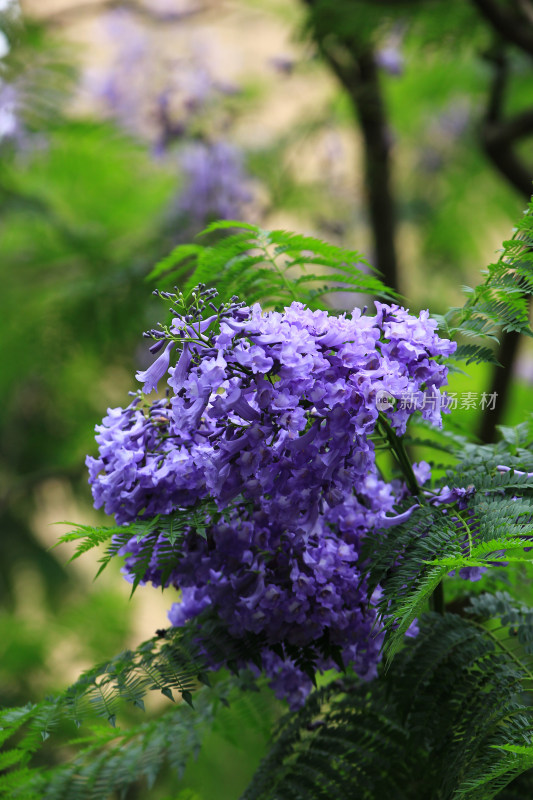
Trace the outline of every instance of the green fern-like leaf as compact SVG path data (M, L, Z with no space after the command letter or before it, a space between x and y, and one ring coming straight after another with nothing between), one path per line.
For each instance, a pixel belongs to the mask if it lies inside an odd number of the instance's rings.
M518 699L528 677L528 667L507 647L505 638L495 638L485 630L479 617L474 623L455 615L426 614L421 621L420 633L396 658L388 671L369 684L349 676L313 693L302 710L283 719L272 748L241 800L284 800L288 798L319 800L329 797L356 797L368 800L384 797L418 800L423 797L490 800L522 770L529 766L532 723L530 705ZM481 792L482 776L488 777Z
M215 285L222 300L226 301L236 294L249 303L259 302L268 307L281 307L293 301L299 301L317 309L319 299L328 293L341 291L356 292L390 298L395 296L374 273L373 269L360 253L340 248L313 237L300 235L281 230L265 231L253 225L235 221L213 222L202 235L218 235L217 242L209 245L180 246L154 268L149 277L165 284L183 283L185 295L200 283Z
M525 211L515 230L512 238L504 243L499 259L488 268L485 281L473 289L466 287L468 298L462 309L452 309L446 316L441 325L451 337L460 339L455 357L471 363L487 362L497 363L494 352L493 342L501 329L505 332L515 331L527 335L532 335L529 323L529 299L533 293L533 201ZM464 338L476 340L464 342Z
M447 473L442 482L451 487L475 490L463 513L453 506L446 508L432 506L424 502L413 512L407 522L393 529L371 532L364 543L370 561L369 576L371 589L380 586L384 593L379 605L386 634L384 648L388 661L403 647L403 637L414 619L426 608L436 588L449 571L475 567L504 566L508 563L530 563L533 558L533 495L527 470L531 469L532 453L525 448L518 448L519 456L511 456L509 444L504 441L494 446L477 447L464 444L460 438L457 443L462 461ZM529 425L515 434L523 445ZM497 467L506 462L514 467L504 472ZM449 442L452 453L454 444L452 437Z
M195 693L194 707L183 703L173 706L155 719L133 723L121 729L91 723L82 736L69 742L69 761L46 770L28 763L31 755L28 748L8 751L4 754L3 769L9 769L6 784L0 784L0 797L12 800L22 800L27 797L49 800L92 800L109 797L116 791L120 796L132 785L150 790L163 770L170 771L179 779L190 761L197 756L205 736L214 728L229 742L244 727L260 731L266 740L278 708L269 692L264 691L245 677L220 679L214 688L204 687ZM22 752L24 764L16 768ZM242 692L253 685L256 691Z
M132 784L142 782L150 789L164 766L168 766L180 776L189 760L198 752L203 736L211 727L219 707L229 688L225 683L215 689L198 693L194 710L181 706L168 710L156 720L142 722L122 731L93 726L86 736L72 743L79 753L70 763L45 771L41 769L18 771L10 774L8 786L0 788L0 797L21 800L29 789L44 800L85 800L109 796L116 791L124 792Z
M57 544L79 541L78 546L71 560L75 559L92 549L110 541L100 561L98 576L120 551L127 556L128 545L132 540L136 543L137 557L132 567L133 582L132 593L142 580L157 548L157 556L162 575L162 586L166 585L171 572L181 555L181 543L185 534L194 531L200 536L205 536L205 529L211 516L218 512L215 503L209 499L199 503L193 508L179 509L166 516L158 516L122 526L98 526L78 525L71 531L61 536Z

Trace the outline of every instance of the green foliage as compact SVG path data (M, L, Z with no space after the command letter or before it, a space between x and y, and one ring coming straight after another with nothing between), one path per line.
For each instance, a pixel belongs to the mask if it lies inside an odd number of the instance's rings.
M0 212L1 218L0 259L4 266L0 296L0 344L2 405L0 411L0 465L4 487L0 517L1 528L0 591L3 602L13 602L15 593L13 565L23 563L34 564L44 578L49 598L54 600L69 582L64 570L35 537L29 520L35 513L35 489L45 480L56 477L75 488L81 476L86 494L82 462L93 441L92 430L104 404L111 404L130 388L130 377L125 371L144 321L138 319L138 309L147 296L141 280L150 266L170 244L162 233L162 212L174 184L164 172L154 169L141 148L108 126L95 123L61 121L57 113L53 127L46 130L46 147L35 149L16 162L3 157L0 168Z
M27 797L75 799L105 797L144 779L150 788L162 770L169 768L180 776L191 758L197 756L203 736L211 728L221 706L236 705L238 721L230 716L227 735L231 737L231 725L256 724L260 712L268 720L272 706L263 698L256 701L249 691L259 689L249 673L219 682L212 689L203 668L202 644L198 641L197 625L179 629L163 630L133 651L127 651L87 671L67 691L35 704L0 712L0 743L8 743L13 737L16 743L0 754L0 769L10 770L0 786L0 797L21 800ZM226 659L253 659L257 650L256 637L237 641L229 639L226 631L216 619L204 614L201 629L212 653ZM77 757L65 764L45 771L29 764L44 743L53 740L67 723L72 723L78 728L84 725L83 735L69 741L69 746L76 748ZM146 695L154 691L175 702L177 696L184 701L155 719L134 723L121 728L120 721L126 707L144 711ZM241 697L243 687L249 689L246 698ZM106 720L109 726L102 726L100 719Z
M166 711L154 719L136 723L122 730L92 724L88 734L73 741L78 753L75 759L64 765L47 770L32 769L25 766L28 758L27 742L3 754L0 767L4 769L20 764L20 768L10 773L0 789L0 797L21 800L26 797L45 798L52 800L94 800L108 796L115 791L123 792L132 785L143 785L150 791L162 772L169 769L180 779L190 759L197 757L204 738L211 729L219 713L231 704L237 708L237 717L242 724L247 715L253 714L255 694L243 696L234 679L228 679L211 688L205 687L195 694L194 710L186 704L181 704ZM16 720L12 712L3 716L4 732L11 733L26 721L27 713L22 709Z
M331 797L358 797L373 800L379 796L411 800L427 797L438 799L490 800L525 766L531 765L531 707L520 699L521 689L530 676L529 665L508 644L504 636L486 635L481 621L474 623L455 615L426 614L422 620L419 636L408 644L381 678L368 684L349 676L314 693L301 711L282 720L273 746L241 800L324 800Z
M533 687L533 611L503 593L477 599L470 608L471 622L457 615L424 615L449 570L532 561L533 508L528 471L533 469L532 422L526 422L514 429L504 427L499 445L475 447L459 436L445 433L441 441L422 441L458 461L439 483L471 493L465 510L452 503L435 505L412 484L420 504L405 524L366 536L370 591L380 585L383 645L385 663L379 679L367 686L349 676L313 693L305 709L284 722L272 750L245 797L272 797L272 774L276 798L349 796L356 784L361 797L392 796L402 798L426 797L433 787L440 786L438 797L488 800L531 764L529 706L519 699L520 693ZM258 663L262 641L256 635L234 641L217 619L205 612L200 621L166 633L85 673L66 693L32 707L5 713L4 737L19 736L15 747L3 754L11 797L34 791L45 797L96 797L145 778L149 785L167 762L179 772L198 745L197 730L214 721L209 702L181 734L175 735L176 717L171 712L116 735L97 727L75 745L83 749L72 762L37 777L27 765L38 746L65 719L78 724L97 715L115 725L122 704L143 708L146 693L154 689L171 699L175 690L189 703L200 679L204 681L200 640L209 642L210 660L219 651L221 664ZM296 298L313 306L328 289L315 286L321 280L314 267L329 270L345 290L385 291L381 283L353 266L359 256L308 237L278 231L264 232L254 226L235 222L211 224L205 234L228 233L209 245L180 245L151 275L184 283L185 297L197 282L215 281L225 301L238 291L250 302L268 298L278 307ZM209 515L219 513L209 501L197 507L121 527L80 527L62 537L62 541L80 541L74 557L108 542L101 569L132 540L143 549L132 587L137 586L153 556L156 543L166 583L186 533L204 536ZM507 243L505 259L490 269L485 283L466 304L461 321L450 332L472 331L483 336L505 307L505 325L524 325L522 298L514 290L514 275L527 273L529 263L523 247ZM282 645L279 651L314 678L317 652L342 665L325 638L304 649ZM408 456L393 442L394 432L385 427L382 432L397 454L403 475L414 482ZM405 635L417 617L422 619L421 634L405 647Z
M97 577L121 550L123 555L128 555L128 543L133 540L139 547L135 563L132 568L133 579L132 592L136 589L147 570L157 547L157 560L162 572L161 585L166 586L173 567L180 554L180 544L186 534L192 531L205 538L208 520L218 512L215 503L208 499L192 508L180 509L164 517L159 515L153 518L142 520L123 526L97 526L79 525L72 531L61 536L57 544L80 541L71 561L89 551L111 540L104 555L100 559L101 565L97 573Z
M174 701L174 692L178 692L182 699L192 706L192 695L201 683L210 685L205 670L204 647L209 646L210 659L231 664L257 661L259 647L264 644L260 637L250 634L236 639L228 635L227 627L207 610L196 623L184 627L159 630L156 635L133 650L128 650L84 672L76 682L63 692L23 709L7 709L2 717L4 735L11 736L23 723L29 725L24 742L29 751L41 738L46 739L62 721L72 722L78 727L89 719L102 718L114 727L119 713L124 706L144 709L144 699L149 692L155 691Z
M459 439L454 449L459 464L447 470L441 484L475 492L469 501L466 510L460 511L454 506L433 506L425 503L415 510L407 523L387 531L376 531L368 536L365 547L372 562L369 573L371 587L381 586L384 592L380 605L387 634L383 648L390 659L402 645L403 637L409 626L424 609L436 588L451 570L531 562L530 546L533 536L533 498L528 475L515 473L533 467L533 453L522 446L519 458L510 456L506 441L494 446L477 447ZM497 467L506 461L513 469L508 472L499 471Z
M419 640L404 647L402 632L431 600L431 592L450 570L506 562L527 567L532 517L530 479L496 470L500 463L531 470L531 422L515 428L501 427L502 445L476 450L455 436L420 443L459 464L442 479L452 486L474 486L475 539L469 541L466 516L460 529L437 508L420 507L406 526L378 533L369 543L375 563L370 578L384 587L388 655L397 654L375 683L362 686L350 676L314 693L302 714L288 717L250 793L262 797L446 797L520 799L533 795L532 774L518 774L532 765L530 703L532 610L503 592L473 600L468 618L426 616ZM29 133L44 134L43 146L14 160L5 146L0 170L1 256L6 267L0 301L3 411L0 415L0 466L10 504L2 518L1 588L4 596L11 592L11 564L30 564L42 570L52 588L60 585L65 573L33 538L29 527L32 489L51 473L73 482L103 402L113 402L129 385L125 368L134 339L151 310L139 321L138 310L145 292L138 280L173 241L167 207L175 182L152 164L141 148L106 125L58 120L58 108L69 93L72 75L37 25L21 26L15 13L2 25L12 48L1 76L10 79L26 68L29 73L23 115ZM326 1L313 3L317 39L333 35L342 46L348 37L376 48L406 22L407 69L401 81L383 78L396 140L399 194L396 200L406 239L421 237L421 303L428 297L428 274L475 263L515 201L490 177L474 139L489 82L477 53L492 39L471 2ZM60 698L2 714L0 739L15 743L0 755L1 793L7 798L101 797L145 780L141 792L167 764L180 773L220 714L227 694L225 687L196 690L201 661L187 634L171 632L90 671ZM311 238L229 222L228 236L217 241L221 225L208 228L208 244L184 245L159 264L158 273L166 283L213 283L227 300L233 293L277 308L296 299L317 308L329 290L388 296L359 253L331 247ZM462 310L442 320L444 330L461 341L458 356L469 361L494 361L494 344L501 329L528 332L526 307L531 289L531 207L515 235ZM185 529L202 533L202 509L121 528L80 526L63 539L80 543L75 557L101 544L108 547L101 565L132 538L142 545L147 564L161 535L168 544L166 564L170 570ZM194 710L183 703L160 716L119 732L92 722L93 714L116 723L125 704L139 710L149 689L165 695L195 691ZM280 185L273 199L302 207L302 193L319 221L320 201L337 223L337 207L313 196L297 174L292 186L265 159L261 175L274 174ZM65 719L90 725L60 756L73 762L50 770L43 769L41 743L59 739ZM463 98L471 117L468 134L438 151L445 122L439 115ZM23 630L24 652L3 659L3 669L22 672L24 663L41 660L44 643ZM420 168L426 142L435 140L441 165L431 172ZM509 103L512 111L532 88L528 68L518 63L520 91ZM313 131L304 118L300 128L269 155L280 163L286 144ZM226 655L231 643L213 621L202 622ZM313 651L300 655L302 666L313 672ZM112 603L106 597L96 617L100 625ZM346 218L361 217L350 196ZM3 643L18 623L16 615L3 631ZM251 640L246 657L253 658L257 643ZM321 109L313 127L325 127Z
M389 796L415 798L441 787L438 797L490 798L530 764L530 753L515 748L528 746L531 727L528 707L517 698L533 682L533 611L502 593L476 600L470 610L473 622L456 615L428 616L424 613L448 571L532 561L533 509L528 470L533 469L532 423L526 422L515 429L503 428L499 445L475 447L459 436L445 433L441 441L422 441L459 462L442 477L441 484L468 491L471 495L464 511L452 503L431 504L432 492L423 495L414 484L410 489L420 500L408 523L366 536L370 591L380 585L383 645L385 660L380 679L367 686L347 677L313 693L304 711L290 717L280 730L273 749L245 797L271 797L274 770L276 798L346 796L357 786L361 797ZM62 719L78 723L97 714L115 725L122 702L143 709L146 692L155 689L171 699L176 689L188 703L204 673L198 632L222 664L259 663L260 636L234 641L220 623L206 612L199 623L168 632L90 671L62 695L4 719L6 737L25 725L26 733L4 756L6 767L21 764L21 771L10 772L9 791L25 792L34 784L26 763L42 736L47 737ZM349 277L344 288L382 286L352 266L358 255L324 244L315 239L278 231L267 233L251 225L233 222L212 224L205 233L230 232L212 244L179 246L151 275L184 282L185 297L196 283L214 278L226 301L238 290L250 303L268 296L276 306L297 298L313 305L326 289L315 289L316 272L294 276L294 270L313 264ZM176 721L173 713L117 735L96 729L77 744L85 748L73 762L40 778L39 791L60 797L91 797L90 791L109 792L141 778L152 781L167 759L179 772L197 745L196 724L203 726L202 713L180 743L179 753L164 746ZM166 548L164 585L179 554L181 538L192 531L204 536L208 516L219 512L209 503L126 526L104 528L80 526L61 540L81 542L73 558L109 540L101 568L133 539L145 555L134 577L134 589L153 556L155 545ZM475 331L484 332L485 319L494 319L508 300L506 321L521 318L512 290L507 299L507 270L518 271L522 249L506 245L507 261L489 271L486 283L477 291ZM304 649L282 645L279 651L314 678L317 652L342 665L325 638ZM415 641L405 647L405 635L417 617L422 619L422 631ZM405 453L399 467L415 481ZM471 313L464 311L466 323L455 326L454 333L467 328ZM157 759L145 757L145 750L159 752ZM383 428L390 445L394 431ZM417 764L426 764L421 778Z
M410 23L410 34L416 37L418 45L451 42L455 45L462 42L471 44L473 35L477 34L480 28L478 16L470 4L457 0L406 0L400 3L390 0L382 0L378 3L367 0L308 0L310 11L308 26L314 37L320 40L332 35L345 43L355 39L362 45L374 44L392 25L404 22L407 16Z
M183 282L186 295L199 283L215 284L223 301L237 294L249 303L259 302L279 308L295 299L315 309L323 297L332 292L361 292L390 298L393 294L376 278L363 272L357 265L367 263L358 252L347 251L314 238L278 231L269 232L245 223L229 221L211 224L203 234L239 229L240 233L228 233L211 245L180 245L154 268L148 278L163 281L165 286ZM533 238L533 203L531 203L516 229L512 239L505 242L500 259L488 268L485 281L473 289L467 289L468 298L463 308L451 310L445 317L437 316L441 328L449 337L460 340L454 359L477 363L485 361L497 363L494 353L500 331L515 331L530 335L528 304L533 288L531 245ZM330 283L319 286L326 276Z
M227 232L212 245L180 245L150 272L149 279L156 279L165 286L184 283L184 293L188 293L199 283L215 285L222 300L226 301L237 294L249 304L260 302L267 306L282 307L296 300L314 308L319 307L319 301L330 292L358 292L390 298L394 293L371 273L372 268L360 253L343 249L311 237L283 231L264 231L253 225L235 221L213 222L202 234ZM236 233L226 233L235 230L243 231Z
M460 344L456 353L456 359L465 359L467 363L485 361L497 362L491 347L486 346L494 343L500 330L505 332L514 331L531 336L529 321L529 299L533 293L533 202L530 202L511 239L504 242L503 249L497 262L488 267L486 280L473 289L467 287L468 299L462 309L452 309L446 316L443 327L447 334L454 338L459 337Z
M142 324L137 317L139 302L146 295L141 279L170 241L162 233L164 208L174 189L174 179L152 165L143 149L109 126L99 123L60 120L56 114L54 125L42 132L47 146L31 150L22 161L3 158L0 169L0 211L2 218L0 258L10 268L4 270L0 307L3 322L0 337L0 354L3 365L0 386L4 400L0 414L1 466L9 473L16 471L21 478L44 470L48 473L78 466L90 443L92 426L104 398L109 401L109 389L103 389L111 373L115 383L127 349L129 355Z

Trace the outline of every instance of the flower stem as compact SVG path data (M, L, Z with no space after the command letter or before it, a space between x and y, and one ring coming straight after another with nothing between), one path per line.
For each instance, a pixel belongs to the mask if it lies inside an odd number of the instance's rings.
M380 414L379 421L385 433L386 437L402 471L408 487L412 495L418 496L421 491L413 471L412 466L402 441L398 436L384 415Z
M389 443L392 451L396 458L402 471L408 487L413 496L418 496L420 493L420 489L413 471L412 465L402 441L398 436L384 415L380 413L379 421ZM444 592L442 580L435 589L429 599L430 610L440 614L444 614L445 610Z
M445 611L444 590L442 580L436 587L429 599L430 610L434 612L442 615Z

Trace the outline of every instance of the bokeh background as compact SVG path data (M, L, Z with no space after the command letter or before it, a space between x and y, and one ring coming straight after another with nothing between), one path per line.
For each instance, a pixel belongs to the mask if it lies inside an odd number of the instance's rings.
M461 286L476 284L481 269L491 262L528 200L533 174L533 4L485 0L433 0L396 2L341 0L0 0L0 701L18 705L63 687L86 667L140 641L164 626L172 599L144 586L129 600L129 588L113 565L93 584L98 556L89 555L68 565L69 546L51 549L67 522L106 523L92 508L83 459L94 450L93 431L108 406L124 404L135 385L134 372L150 363L142 331L154 324L161 312L146 275L175 244L191 240L213 218L239 219L316 235L366 254L414 312L426 307L438 314L461 302ZM279 707L267 692L251 707L224 713L199 759L179 781L168 775L153 791L153 797L202 800L236 798L261 756ZM487 421L474 410L456 410L453 423L487 441L498 435L495 425L519 422L531 409L533 351L528 343L506 336L499 356L508 371L479 367L452 378L455 391L499 391L497 410ZM349 309L357 299L338 295L334 302ZM64 757L45 749L42 759Z

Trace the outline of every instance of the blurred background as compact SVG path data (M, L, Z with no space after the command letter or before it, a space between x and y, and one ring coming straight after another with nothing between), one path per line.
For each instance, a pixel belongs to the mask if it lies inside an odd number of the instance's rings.
M461 302L461 285L477 283L529 199L533 170L533 4L528 0L390 0L0 0L0 597L0 701L18 705L65 686L86 667L140 641L167 625L166 611L174 599L143 586L129 602L129 586L112 566L93 584L98 557L90 554L68 566L69 548L49 549L66 527L59 522L106 523L92 508L84 464L85 454L94 452L94 428L109 406L125 404L135 371L151 361L141 332L155 323L161 311L146 277L153 265L177 243L189 241L213 218L239 219L316 235L365 253L414 312L427 307L438 314ZM267 696L260 715L232 725L230 711L199 760L178 783L168 776L153 797L236 798L259 760L278 706ZM457 410L453 421L488 442L498 435L495 425L519 422L530 411L533 352L527 343L506 335L499 354L508 371L474 368L452 378L454 391L498 391L497 411L482 421L477 410ZM335 298L349 309L354 299Z

